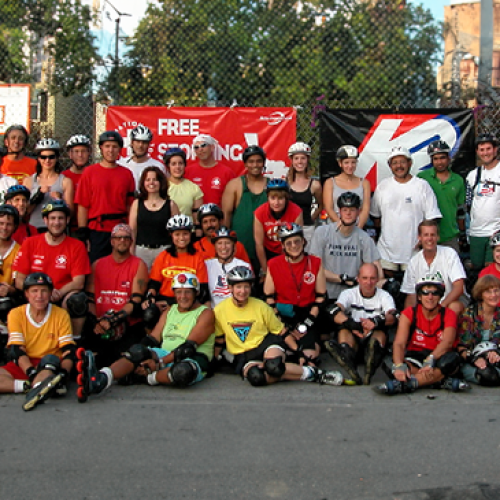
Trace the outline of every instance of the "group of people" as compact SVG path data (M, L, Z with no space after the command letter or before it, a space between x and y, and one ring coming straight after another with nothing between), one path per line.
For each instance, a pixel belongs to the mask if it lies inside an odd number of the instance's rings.
M493 136L479 136L476 150L483 165L469 174L466 183L450 169L450 148L442 141L434 141L428 149L432 167L415 177L410 174L412 156L406 148L394 147L387 160L393 176L379 183L372 198L368 182L355 175L358 150L345 144L336 152L340 174L321 184L311 176L311 147L299 141L289 147L290 168L286 180L265 177L266 152L259 146L248 146L243 153L244 173L239 177L217 157L217 140L201 134L192 141L197 160L187 164L186 152L178 148L167 149L161 163L148 155L153 133L142 124L131 130L131 157L120 158L124 140L115 130L99 135L100 162L90 165L91 141L83 135L72 136L65 145L72 163L69 169L60 171L61 146L53 139L41 139L35 147L36 161L24 155L29 133L20 125L7 129L0 181L0 261L0 335L9 358L0 370L0 392L27 393L23 409L30 410L51 395L65 395L72 372L76 374L79 402L108 388L114 381L189 386L222 369L234 372L256 387L284 380L299 380L331 385L368 384L381 364L390 378L376 390L388 394L410 392L421 386L438 385L455 391L467 388L469 382L500 386L499 332L495 329L500 319L500 231L495 186L497 144ZM464 251L467 241L464 218L469 205L471 262L478 273L488 263L469 296L465 286L467 276L457 251ZM321 352L328 352L345 372L320 369ZM318 216L325 208L330 223L318 225ZM377 235L375 240L364 229L373 220ZM395 332L390 364L391 330ZM366 366L362 377L358 365L364 360Z

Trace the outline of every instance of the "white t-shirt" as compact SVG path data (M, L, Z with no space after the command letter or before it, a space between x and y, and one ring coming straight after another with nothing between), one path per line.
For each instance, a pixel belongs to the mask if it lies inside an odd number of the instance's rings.
M466 279L466 274L457 252L453 248L437 245L437 253L432 263L428 265L425 259L422 250L413 256L410 261L404 276L401 291L407 294L414 294L417 282L428 274L439 274L445 283L445 297L450 293L454 282L460 279Z
M356 321L375 317L387 312L395 309L395 304L391 295L383 289L376 288L375 296L367 298L362 296L359 286L342 291L336 302L341 305L346 313L350 313L352 318Z
M230 290L226 280L226 274L232 269L237 266L249 267L248 263L239 259L235 258L229 263L224 264L224 268L217 258L213 258L205 261L208 277L208 284L211 297L211 307L213 308L223 300L231 296Z
M408 264L418 240L418 224L425 219L434 219L442 217L435 194L427 181L416 177L405 183L399 183L392 177L380 182L375 191L372 199L370 213L374 217L381 218L381 233L378 243L378 247L382 259L395 264Z
M480 179L474 190L470 215L471 219L469 232L470 236L479 237L489 237L500 230L500 161L493 169L487 170L481 166ZM477 169L475 168L467 174L466 180L468 188L472 189L476 181ZM490 181L497 184L491 184L487 182Z
M11 177L4 175L0 174L0 204L4 204L4 194L11 186L19 184L17 180Z
M150 157L143 163L138 163L132 160L132 156L127 158L123 157L118 160L117 163L127 168L132 172L136 186L136 190L139 191L140 181L141 176L143 172L146 167L153 166L158 167L166 176L167 174L166 169L164 164L159 161L154 159Z

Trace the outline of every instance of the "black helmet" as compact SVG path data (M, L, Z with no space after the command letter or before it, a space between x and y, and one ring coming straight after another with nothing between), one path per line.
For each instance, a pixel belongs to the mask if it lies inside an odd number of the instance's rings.
M356 158L356 160L359 156L359 153L357 148L351 145L345 145L343 146L342 146L337 150L336 157L337 160L343 160L349 158Z
M346 191L339 196L337 200L337 204L338 208L350 207L354 207L359 209L361 206L361 200L359 196L355 193L348 191Z
M266 159L266 154L264 150L260 147L256 145L251 145L253 146L248 146L244 151L242 156L243 158L243 162L246 162L248 158L254 155L259 155L265 163Z
M442 140L436 140L429 144L427 151L427 154L432 157L436 154L445 154L449 155L450 153L450 148L448 144L444 141Z
M121 149L122 147L123 149L123 139L119 133L113 130L111 131L107 131L103 133L99 136L99 146L100 146L105 142L114 141L112 142L117 142Z
M71 214L69 207L64 200L54 200L44 205L41 211L42 217L47 217L51 213L56 211L60 211L64 213L68 216L72 215Z
M229 285L233 285L237 283L246 282L252 282L255 280L255 276L253 272L249 267L245 266L236 266L228 272L226 276L226 280Z
M53 283L51 278L47 274L39 272L34 272L36 273L29 274L26 278L23 285L23 290L27 290L32 286L40 285L44 285L48 286L51 291L53 288Z
M4 195L4 201L8 201L15 197L19 195L25 196L26 199L29 200L31 195L30 190L26 187L22 185L13 185L8 188Z
M220 220L222 220L224 216L222 211L220 207L213 203L209 203L200 206L198 210L198 221L201 223L204 217L210 216L214 216Z
M13 217L14 219L14 224L16 228L19 226L20 218L18 210L15 207L11 205L6 204L2 204L1 206L0 204L0 216L8 215Z
M491 143L494 147L498 146L496 137L492 134L490 133L482 133L477 136L475 144L476 144L476 147L481 144L486 143Z
M214 232L214 234L211 239L213 243L220 239L226 238L232 240L233 242L237 242L237 236L235 232L231 230L230 230L225 226L221 226L219 229Z
M163 161L166 166L168 166L170 159L174 156L179 156L183 158L185 164L186 162L186 155L185 151L180 148L170 148L165 151L165 152L163 156Z

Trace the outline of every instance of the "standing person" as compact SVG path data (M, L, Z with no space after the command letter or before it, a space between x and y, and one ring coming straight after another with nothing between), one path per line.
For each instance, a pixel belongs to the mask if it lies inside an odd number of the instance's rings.
M432 168L419 173L418 177L426 180L434 191L442 217L439 221L439 245L449 246L458 252L467 245L467 237L465 231L465 184L463 178L450 169L450 146L442 140L436 140L429 145L427 151L432 163Z
M491 236L490 241L490 246L492 249L492 254L493 262L489 265L484 268L479 274L479 278L484 276L490 274L500 279L500 231Z
M139 185L139 197L133 201L130 209L129 222L132 229L135 246L132 246L132 253L141 258L146 264L149 272L155 259L171 242L168 232L166 228L169 219L174 215L178 215L179 211L176 203L169 198L168 191L168 180L161 170L154 166L148 166L143 170Z
M410 174L412 160L410 152L405 147L394 147L388 157L388 163L394 176L381 181L378 185L373 196L370 213L374 219L375 227L381 232L377 245L381 255L381 263L386 277L392 277L396 273L404 271L406 268L418 241L418 224L423 220L437 219L441 218L436 197L430 186L425 180L414 177Z
M253 228L255 209L267 202L267 194L266 190L268 179L264 177L266 157L265 151L260 146L248 146L243 153L243 160L246 170L245 174L230 181L227 185L222 198L222 208L224 215L224 225L236 232L239 240L244 246L249 256L253 268L258 271L259 265L255 249L255 244Z
M290 200L295 203L302 209L304 225L303 230L305 241L310 244L314 230L316 221L323 208L322 193L322 188L320 182L312 178L310 172L310 162L311 150L310 146L302 142L296 142L289 147L288 156L291 160L287 178L290 189Z
M359 154L358 150L354 146L348 145L344 145L337 150L336 157L341 173L326 180L323 187L323 204L328 216L333 223L339 224L340 220L338 203L338 199L344 192L352 192L358 195L361 201L361 208L358 222L358 226L363 229L368 219L370 208L371 189L368 181L355 175Z
M29 223L37 228L38 232L46 232L46 227L42 213L42 208L46 205L55 200L64 200L71 212L73 209L74 189L73 182L68 178L61 174L62 170L62 166L59 161L60 153L60 147L58 142L50 138L48 139L41 139L37 144L35 150L37 156L36 173L30 177L26 177L23 181L24 186L30 190L31 194L30 203L28 207L29 219Z
M204 194L204 203L212 203L221 206L222 196L227 183L236 176L232 169L221 161L216 159L216 151L218 147L217 141L209 135L201 134L193 139L193 148L197 158L196 162L190 164L187 168L184 176L199 186Z
M6 149L6 154L1 165L1 174L15 178L20 184L27 177L33 175L36 170L36 160L25 155L25 151L29 138L29 134L25 127L21 125L12 125L7 128L4 135L4 145Z
M85 168L80 181L75 201L78 205L78 226L77 234L79 239L90 242L90 258L91 262L111 253L110 237L113 227L118 223L127 221L129 209L133 199L135 188L134 178L130 170L115 163L123 146L123 138L116 131L107 131L99 136L99 145L102 155L102 161Z
M492 256L492 250L489 244L489 238L500 229L500 164L497 159L498 145L496 138L489 134L480 134L476 141L476 152L482 164L468 173L466 178L467 192L467 205L470 209L470 225L469 229L470 245L470 255L472 266L476 272L483 268L485 264L489 264L493 261Z
M18 227L12 237L15 241L21 245L28 237L38 234L37 229L33 226L26 222L27 210L28 205L31 194L28 188L22 185L14 185L9 188L5 194L4 199L6 204L11 205L16 208L19 214L19 219L20 219Z
M289 187L286 181L279 179L270 179L266 188L268 201L264 204L258 207L254 214L254 235L256 255L259 261L260 272L259 272L262 282L267 272L267 262L272 258L282 253L282 247L278 237L278 230L284 223L293 222L302 227L303 219L302 211L299 206L290 201Z
M197 222L197 212L199 208L203 203L203 193L199 186L184 177L186 166L186 154L181 148L170 148L164 153L163 160L167 171L170 175L169 179L168 196L177 204L180 214L192 217L196 225Z
M117 163L129 169L133 175L137 192L140 188L140 180L144 169L150 166L156 167L165 175L167 175L164 164L158 160L152 158L149 154L149 148L150 144L153 139L153 134L149 128L141 124L140 124L130 131L130 137L131 141L130 146L132 150L132 155L128 157L118 159Z

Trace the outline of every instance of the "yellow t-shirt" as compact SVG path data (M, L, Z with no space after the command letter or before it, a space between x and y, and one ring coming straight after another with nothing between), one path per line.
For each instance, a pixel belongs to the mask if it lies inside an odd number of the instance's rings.
M216 322L215 325L217 337L225 336L226 344L226 348L231 354L236 355L246 352L259 346L265 337L270 333L278 335L282 331L284 327L283 323L279 320L272 309L262 301L252 297L248 298L248 303L242 308L236 306L231 296L217 305L214 310Z
M13 273L12 269L12 265L15 259L20 248L20 245L13 240L9 249L3 256L3 262L2 269L3 273L0 277L0 283L5 283L9 285L12 285L14 281Z
M30 317L30 305L26 304L18 307L10 311L7 322L9 334L9 340L8 345L24 345L27 353L30 358L41 358L45 355L52 354L62 357L62 347L68 344L74 344L70 319L68 313L60 307L50 304L45 317L41 323L37 323Z
M171 200L173 200L177 205L181 214L192 217L192 208L195 201L199 200L203 197L203 193L199 186L187 179L183 179L183 181L178 185L171 182L169 183L168 194Z

